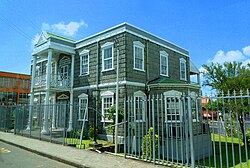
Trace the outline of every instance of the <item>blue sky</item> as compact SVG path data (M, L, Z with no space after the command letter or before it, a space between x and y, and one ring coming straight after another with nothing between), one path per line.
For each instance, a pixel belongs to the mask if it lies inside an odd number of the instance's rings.
M69 1L55 0L44 0L40 1L28 0L0 0L0 31L1 43L0 48L1 58L0 71L5 71L29 74L32 49L32 45L42 30L48 31L74 39L79 40L124 22L127 22L149 32L189 50L191 59L198 68L203 64L207 64L213 62L235 61L250 62L250 0L215 0L203 1L191 0L187 1L169 0L157 0L153 1L141 0L104 0L73 0Z

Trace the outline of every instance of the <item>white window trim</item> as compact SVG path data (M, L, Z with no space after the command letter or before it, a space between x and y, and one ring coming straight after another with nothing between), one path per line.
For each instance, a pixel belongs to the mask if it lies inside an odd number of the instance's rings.
M144 55L145 57L144 52L145 45L144 45L139 41L134 41L133 44L133 55L134 59L133 57L134 63L134 67L132 67L136 70L145 72L144 66L145 62L144 61ZM140 48L138 49L142 49L142 69L136 68L135 65L135 47Z
M187 70L186 60L184 58L180 58L180 80L185 80L186 82L187 78L187 74L186 70ZM182 78L181 69L181 64L184 63L185 67L184 65L185 71L185 78Z
M105 43L105 44L101 46L102 54L102 72L113 70L114 70L114 52L113 54L114 50L114 43L112 42L109 42ZM112 52L111 50L112 58L111 57L112 60L112 67L109 69L104 69L104 50L110 48L111 47Z
M80 76L84 76L89 75L89 50L84 50L78 54L80 54ZM87 56L86 55L88 56L88 70L86 74L82 74L82 62L83 56Z
M180 101L182 93L178 91L174 90L171 90L163 93L164 97L165 107L166 108L165 111L166 111L165 116L165 122L168 123L178 123L182 121L182 116L183 116L182 112L182 108L181 99ZM178 103L176 107L178 107L179 112L179 116L180 120L169 120L167 119L168 115L167 103L169 103L168 100L169 98L171 102L172 103ZM178 99L176 100L171 100L172 99Z
M160 75L168 77L169 76L169 72L168 57L168 53L164 51L160 51ZM162 57L165 57L166 59L166 65L167 67L166 74L163 74L162 71L162 66L161 68L162 62Z
M88 121L88 95L84 93L82 93L82 94L78 96L79 102L78 106L79 105L78 115L80 116L81 110L81 100L85 99L86 100L87 100L86 108L87 106L86 111L87 115L86 113L86 117L85 121ZM78 121L84 121L84 119L82 119L78 118Z
M104 99L107 98L112 98L111 107L114 105L114 93L110 91L106 91L102 93L101 92L102 106L102 118L101 122L113 122L113 120L108 120L108 119L103 116L105 116L104 111Z
M146 104L146 95L145 93L141 91L138 91L134 93L134 121L137 122L144 122L146 121L145 117L146 113L145 115L146 112L145 110ZM142 106L142 120L137 120L136 117L136 102L137 104L136 100L137 96L138 98L142 98L143 101Z

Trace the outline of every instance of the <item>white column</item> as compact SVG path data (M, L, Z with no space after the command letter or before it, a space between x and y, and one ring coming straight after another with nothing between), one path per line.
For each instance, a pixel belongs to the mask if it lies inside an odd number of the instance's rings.
M73 129L72 125L73 123L73 93L74 77L74 60L75 56L73 53L71 56L71 79L70 88L71 86L70 93L70 109L69 122L69 126L67 130L68 131L74 130Z
M56 95L54 95L53 98L53 106L52 119L52 129L55 129L56 127L55 123L56 119L55 117L57 116L55 115L56 109Z
M51 72L51 68L52 54L52 50L50 49L48 49L48 59L46 71L46 89L45 102L44 106L45 105L44 117L43 128L41 132L41 133L45 134L49 133L48 126L48 119L49 105L50 89L50 84Z
M37 58L34 54L33 56L32 71L31 83L30 90L30 101L29 114L29 118L28 125L26 129L29 130L31 129L32 119L33 108L34 100L34 88L35 78L36 68Z

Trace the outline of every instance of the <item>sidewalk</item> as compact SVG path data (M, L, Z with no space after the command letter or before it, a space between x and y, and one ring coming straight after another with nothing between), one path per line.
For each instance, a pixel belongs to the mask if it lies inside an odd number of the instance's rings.
M99 154L99 153L92 151L80 149L76 149L76 148L52 143L24 137L10 133L0 132L0 141L13 145L46 157L77 167L81 167L98 168L96 167L105 168L134 168L132 167L141 168L147 168L166 167L159 165L155 165L152 163L148 163L131 159L125 159L124 157L116 156L104 153Z

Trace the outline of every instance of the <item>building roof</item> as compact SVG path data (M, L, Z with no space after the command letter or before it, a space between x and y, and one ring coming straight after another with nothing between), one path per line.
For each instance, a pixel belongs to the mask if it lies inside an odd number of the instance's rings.
M76 46L77 49L90 44L107 38L124 32L127 32L142 38L146 40L148 40L152 42L162 46L166 48L168 48L176 52L184 55L189 57L189 51L179 46L168 41L157 36L139 28L130 24L126 22L108 29L83 39L75 42Z
M44 46L44 44L48 41L46 40L50 37L61 40L69 43L64 45L65 47L69 45L75 49L78 49L90 44L94 43L107 38L126 32L132 34L141 38L147 40L176 52L188 57L189 57L189 51L179 46L157 36L125 22L121 24L105 30L96 34L93 35L77 41L58 35L54 34L50 32L42 32L38 41L35 45L35 46L40 48L38 49L34 49L34 54L35 54L41 51L47 47L49 46Z
M71 42L76 42L76 41L62 36L54 34L50 32L46 32L49 37L53 37L58 39L65 40Z
M26 79L30 80L31 76L27 74L23 74L10 72L6 72L0 71L0 76L5 77L11 78Z
M186 82L185 81L181 81L179 80L173 79L166 77L161 77L159 78L158 78L154 80L149 82L149 86L151 84L185 84Z
M197 74L199 74L200 73L198 68L194 65L192 61L190 61L190 73Z

